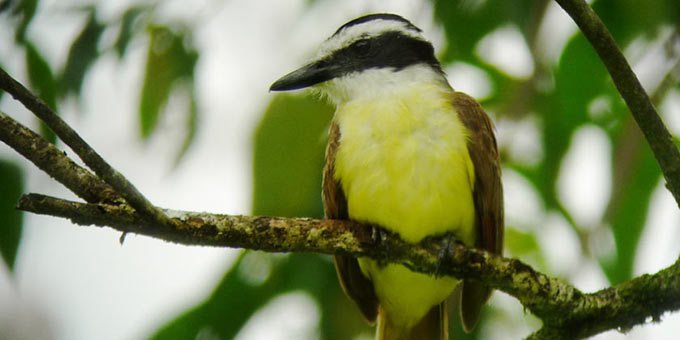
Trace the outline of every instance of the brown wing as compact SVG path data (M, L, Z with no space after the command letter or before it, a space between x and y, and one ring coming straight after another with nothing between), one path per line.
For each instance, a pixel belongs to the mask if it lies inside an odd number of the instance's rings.
M476 222L477 234L476 247L498 254L502 253L504 228L503 199L499 155L491 121L478 102L469 96L457 91L453 96L453 105L462 121L470 133L468 144L468 150L475 169L475 180L473 192L473 197L476 213ZM470 331L478 321L481 308L490 295L491 290L478 282L467 280L463 282L461 306L461 318L465 330Z
M378 301L375 295L372 283L369 279L364 276L360 269L357 259L349 256L336 255L334 259L336 269L340 283L344 291L358 306L365 318L370 322L374 322L376 318L378 310ZM326 151L326 159L323 174L323 189L322 194L325 218L330 219L348 219L347 202L340 183L333 177L335 161L335 156L339 145L340 133L338 125L333 121L330 128L329 135L329 139Z

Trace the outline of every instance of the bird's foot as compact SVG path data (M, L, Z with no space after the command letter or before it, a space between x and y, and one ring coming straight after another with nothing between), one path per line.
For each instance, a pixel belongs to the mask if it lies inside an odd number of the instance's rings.
M451 233L446 233L442 238L442 245L438 257L437 265L435 271L435 277L439 278L446 275L445 273L445 269L451 262L450 260L453 255L454 251L454 247L457 241L456 237Z
M371 225L371 238L375 246L384 247L386 253L389 254L390 250L388 242L386 242L389 232L379 226L375 225ZM386 265L388 263L383 260L378 260L377 262L381 267Z

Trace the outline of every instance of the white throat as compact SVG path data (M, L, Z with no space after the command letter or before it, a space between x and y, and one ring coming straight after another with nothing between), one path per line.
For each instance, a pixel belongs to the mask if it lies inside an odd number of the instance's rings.
M443 74L433 69L429 65L419 64L409 66L397 71L391 68L383 68L369 69L359 72L352 73L323 83L316 87L321 93L328 96L337 106L355 100L393 96L403 91L407 91L415 86L430 85L434 85L442 90L447 92L452 90Z

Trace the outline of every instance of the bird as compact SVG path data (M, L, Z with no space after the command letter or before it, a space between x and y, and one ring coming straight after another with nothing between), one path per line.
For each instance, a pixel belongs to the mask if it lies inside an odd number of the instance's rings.
M423 35L423 31L398 14L378 13L362 16L345 23L321 44L311 61L275 81L269 91L289 91L309 88L327 98L337 106L330 124L323 171L322 194L325 218L356 221L368 226L376 226L396 234L404 241L415 244L428 237L448 235L468 246L501 255L503 246L503 196L499 155L492 122L480 104L467 94L454 90L448 81L431 43ZM459 305L462 326L467 333L474 327L492 290L482 282L414 272L402 265L336 254L334 261L341 287L370 323L377 323L376 340L448 339L448 304L453 294L460 294Z

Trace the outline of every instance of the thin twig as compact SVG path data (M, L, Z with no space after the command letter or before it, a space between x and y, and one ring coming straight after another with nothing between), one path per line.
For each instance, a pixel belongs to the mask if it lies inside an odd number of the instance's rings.
M443 242L436 238L427 239L415 246L402 240L393 234L385 233L385 237L377 241L372 237L371 228L354 222L297 218L237 216L175 211L165 211L177 223L173 229L146 224L133 209L124 205L89 204L73 202L31 193L20 200L19 207L30 212L68 218L76 224L108 226L120 231L137 233L181 244L240 248L278 252L308 252L350 255L356 257L369 257L379 261L400 263L415 271L432 274L437 273L465 279L476 279L516 297L524 307L543 320L544 328L531 337L539 340L541 334L563 334L567 338L587 337L609 329L626 328L645 323L647 319L658 320L663 313L680 309L680 259L673 265L653 275L644 275L610 288L589 294L584 294L569 284L536 271L519 260L504 258L459 244L453 245L444 264L440 263Z
M599 17L584 0L555 0L559 5L568 13L597 52L609 72L616 87L629 108L650 146L667 182L667 186L676 200L676 204L680 207L680 152L673 142L671 135L660 118L646 93L608 30Z
M61 151L42 137L0 111L0 139L57 181L61 183L78 196L91 203L100 202L111 202L121 198L110 186L102 181L88 170L75 163Z
M46 104L0 68L0 87L21 103L43 121L65 143L78 155L85 164L129 202L132 207L141 212L144 216L153 221L158 221L167 226L172 221L152 204L121 174L111 166L86 142Z

